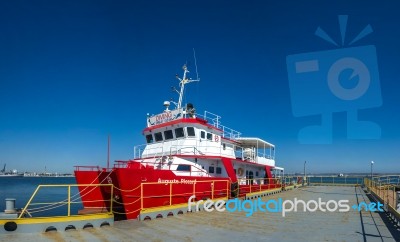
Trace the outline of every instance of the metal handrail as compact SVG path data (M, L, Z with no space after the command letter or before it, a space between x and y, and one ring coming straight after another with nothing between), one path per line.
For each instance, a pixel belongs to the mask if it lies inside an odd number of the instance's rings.
M204 115L197 114L197 115L205 120L211 125L217 128L222 130L222 137L227 137L231 139L241 138L240 137L241 133L240 132L225 126L220 124L220 122L221 116L218 115L210 112L205 110Z
M145 208L144 207L144 199L152 198L155 196L149 196L145 197L144 192L145 186L156 185L167 185L169 186L169 190L168 194L162 195L157 195L157 198L168 197L169 199L169 206L173 205L172 198L175 196L187 196L196 194L196 184L209 183L211 187L210 186L210 190L205 190L207 191L202 190L202 193L206 192L210 192L211 194L211 199L217 198L228 199L229 199L229 188L230 180L226 179L222 179L218 180L196 181L189 181L192 183L170 182L145 182L141 183L141 192L140 199L141 209ZM173 191L173 186L176 185L185 185L187 186L192 185L192 190L193 191L182 194L174 194ZM215 190L216 183L226 183L226 185L224 189ZM222 192L220 191L225 191L226 196L224 197L218 196L221 194L216 194L216 192Z
M161 147L148 148L147 153L152 154L144 158L154 158L160 156L167 156L179 154L182 154L182 150L186 149L190 151L184 153L189 153L195 155L206 155L201 149L208 149L207 154L216 155L223 155L221 154L227 151L225 149L224 151L222 146L206 145L178 145L174 144L169 147L169 150L165 150ZM235 146L235 147L230 154L231 156L236 158L239 157L243 160L245 160L244 152L245 148L240 146ZM144 149L139 149L149 144L142 144L134 147L135 152L134 153L134 159L142 159L143 155ZM273 159L273 156L256 151L251 158L255 163L259 157L269 159ZM154 151L158 151L151 153L148 151ZM209 151L214 149L216 151ZM158 150L162 150L159 153Z
M95 170L99 171L100 169L100 167L98 166L74 166L75 170L78 171L82 170L83 169L91 171L97 171Z
M43 207L42 211L45 211L53 209L62 206L67 205L67 217L71 217L71 204L78 203L82 203L80 202L76 202L76 200L71 200L71 187L97 187L101 186L110 187L111 191L110 199L108 200L101 200L105 202L110 202L110 212L107 213L112 213L113 203L113 188L114 188L113 184L64 184L62 185L38 185L25 206L21 211L20 215L18 216L18 220L19 219L23 217L25 213L28 213L28 207L38 205L51 205L44 208ZM61 187L66 187L67 189L67 195L68 193L67 201L52 202L40 203L34 203L32 202L41 188L59 188ZM35 212L39 212L41 211L37 211Z
M364 179L364 184L369 192L374 195L377 199L378 200L384 204L384 206L385 210L392 214L397 220L398 221L400 221L400 213L397 207L399 206L400 202L397 198L396 199L397 193L396 189L398 186L397 184L393 184L382 182L386 180L384 178L383 181L378 181L374 179L372 181L369 177Z
M345 186L349 186L362 185L364 180L363 181L364 177L356 176L345 176L341 177L335 176L307 176L306 179L308 184L311 185L316 185Z

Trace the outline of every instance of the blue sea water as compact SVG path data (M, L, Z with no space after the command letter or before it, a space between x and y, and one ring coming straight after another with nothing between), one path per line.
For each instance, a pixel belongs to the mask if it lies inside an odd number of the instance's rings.
M6 206L5 201L6 198L12 198L16 199L16 208L23 208L28 202L38 185L75 185L76 182L74 177L0 177L0 212L3 212ZM34 206L29 206L28 211L35 217L61 215L66 215L69 207L65 204L49 205L43 203L55 202L68 202L68 188L65 186L63 187L44 187L40 189L35 197L32 201L34 203L42 203ZM76 202L71 205L71 214L76 214L78 210L82 208L77 186L72 186L70 192L72 201Z

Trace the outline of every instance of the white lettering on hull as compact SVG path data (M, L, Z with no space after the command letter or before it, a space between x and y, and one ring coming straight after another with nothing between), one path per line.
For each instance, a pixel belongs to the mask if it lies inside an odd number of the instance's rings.
M171 179L163 179L159 178L158 181L158 183L171 183L190 184L194 184L196 183L196 179L192 180L182 179L179 180L175 179L169 180Z

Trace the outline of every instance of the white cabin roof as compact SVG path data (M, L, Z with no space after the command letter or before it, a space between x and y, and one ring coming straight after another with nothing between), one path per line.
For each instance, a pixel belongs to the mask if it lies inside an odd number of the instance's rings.
M249 137L241 137L235 139L236 141L241 143L242 146L247 147L256 147L260 149L263 148L274 148L276 147L272 144L259 138Z

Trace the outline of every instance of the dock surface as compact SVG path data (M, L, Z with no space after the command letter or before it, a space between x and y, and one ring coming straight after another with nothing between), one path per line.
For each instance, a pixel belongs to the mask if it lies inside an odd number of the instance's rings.
M353 209L347 212L303 212L299 205L299 211L286 213L284 218L281 213L269 212L255 212L252 216L246 217L246 212L206 212L190 213L182 215L148 221L117 221L113 227L94 228L72 231L52 232L36 234L13 234L0 236L0 241L105 241L220 241L360 241L400 241L400 232L398 227L394 227L383 212L360 211ZM367 194L360 187L318 186L310 186L260 198L264 201L281 199L286 200L300 199L305 201L322 199L322 201L335 200L349 200L349 205L371 202Z

